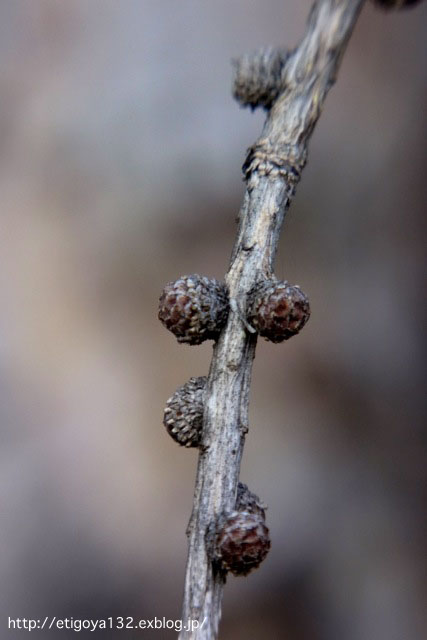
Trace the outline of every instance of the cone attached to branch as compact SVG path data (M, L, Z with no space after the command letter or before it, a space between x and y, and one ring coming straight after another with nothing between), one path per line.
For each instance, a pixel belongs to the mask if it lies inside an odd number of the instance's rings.
M310 316L310 309L308 299L298 285L290 285L287 281L267 280L258 285L249 296L248 321L258 332L264 338L275 343L281 342L290 338L298 333L304 327Z
M198 447L201 440L203 417L204 400L207 377L193 377L186 383L177 389L173 395L168 399L164 412L163 422L168 432L175 441L179 444L186 447Z
M176 336L178 342L196 345L208 339L216 339L226 321L228 312L228 296L225 284L213 279L195 274L196 275L182 276L177 280L166 285L160 297L158 317L164 325L168 329Z
M218 566L224 571L228 571L237 576L245 576L260 565L267 555L271 545L269 531L265 523L265 507L256 495L249 491L246 485L239 483L236 501L236 508L231 514L219 517L214 544L214 558Z
M233 87L233 97L243 106L248 106L254 109L258 107L270 108L280 92L282 88L282 70L289 55L287 51L282 49L266 48L245 55L234 61L235 73Z

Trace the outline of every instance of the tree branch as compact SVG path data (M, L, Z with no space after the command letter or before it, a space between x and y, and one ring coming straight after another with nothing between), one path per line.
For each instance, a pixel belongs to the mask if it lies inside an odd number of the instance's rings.
M334 82L344 52L364 0L318 0L311 10L305 36L300 45L284 61L280 77L280 85L268 114L261 136L249 150L244 166L247 188L242 207L238 232L226 278L230 299L230 311L227 323L215 346L208 379L205 400L202 447L199 458L192 516L188 527L189 547L182 618L184 623L189 619L198 621L202 626L195 630L183 630L180 635L181 640L197 639L212 640L217 637L220 616L224 574L216 570L207 547L206 536L210 526L222 514L234 510L244 441L248 426L248 405L252 365L257 336L250 332L242 321L246 311L248 294L257 282L273 275L273 265L281 227L306 162L308 141L321 112L327 93Z

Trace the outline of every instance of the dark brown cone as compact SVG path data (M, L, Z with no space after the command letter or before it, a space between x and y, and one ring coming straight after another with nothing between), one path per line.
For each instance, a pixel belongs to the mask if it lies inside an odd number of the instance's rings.
M245 55L234 61L235 71L233 90L233 95L236 100L244 106L249 106L253 109L259 106L269 109L281 90L282 86L281 74L289 53L281 49L266 48Z
M248 312L248 322L266 339L275 343L282 342L297 334L304 327L310 316L310 309L307 297L297 285L291 285L285 281L281 282L273 280L267 280L256 287L250 297Z
M228 571L237 576L246 575L252 570L258 567L266 556L270 548L269 531L265 524L264 518L261 514L248 511L234 511L223 523L216 538L215 557L223 570Z
M218 280L196 275L183 276L174 282L168 283L165 287L160 298L158 316L164 326L174 334L179 342L194 345L199 344L208 339L216 339L227 318L228 310L228 298L226 286Z
M168 432L175 441L179 444L186 447L195 447L199 446L201 438L203 417L204 399L207 377L192 377L187 383L177 389L173 395L168 399L164 412L163 422Z

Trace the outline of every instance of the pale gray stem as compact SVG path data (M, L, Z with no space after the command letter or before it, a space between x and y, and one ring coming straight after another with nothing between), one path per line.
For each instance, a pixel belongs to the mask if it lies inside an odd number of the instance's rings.
M286 61L282 74L281 89L268 114L261 137L250 149L244 166L247 188L240 214L239 228L226 280L233 304L227 323L215 346L207 384L203 431L203 444L199 458L192 516L188 527L189 547L182 618L185 625L188 620L199 621L199 629L182 630L180 640L213 640L217 637L224 577L212 565L206 545L206 532L219 515L234 508L245 436L248 426L248 406L251 372L257 337L246 329L240 313L246 309L248 293L260 279L272 275L275 255L283 220L306 162L307 144L321 111L328 91L334 82L344 52L364 0L317 0L311 11L304 39Z

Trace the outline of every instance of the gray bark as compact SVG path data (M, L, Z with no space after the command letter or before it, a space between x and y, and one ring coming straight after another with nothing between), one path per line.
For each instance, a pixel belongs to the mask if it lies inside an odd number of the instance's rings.
M228 321L215 346L208 379L203 430L203 445L199 458L192 516L188 527L189 547L182 618L184 625L189 619L199 621L199 629L181 631L180 640L213 640L217 637L224 580L223 575L215 571L209 556L206 541L207 529L220 514L233 510L245 437L248 427L248 405L252 366L257 336L249 331L242 320L246 309L248 293L258 280L272 275L275 255L283 220L306 162L308 141L321 112L327 93L334 82L344 52L364 0L319 0L314 4L309 17L306 33L301 43L285 62L281 90L268 113L261 137L250 149L244 166L247 188L240 214L239 228L226 278L232 306Z

